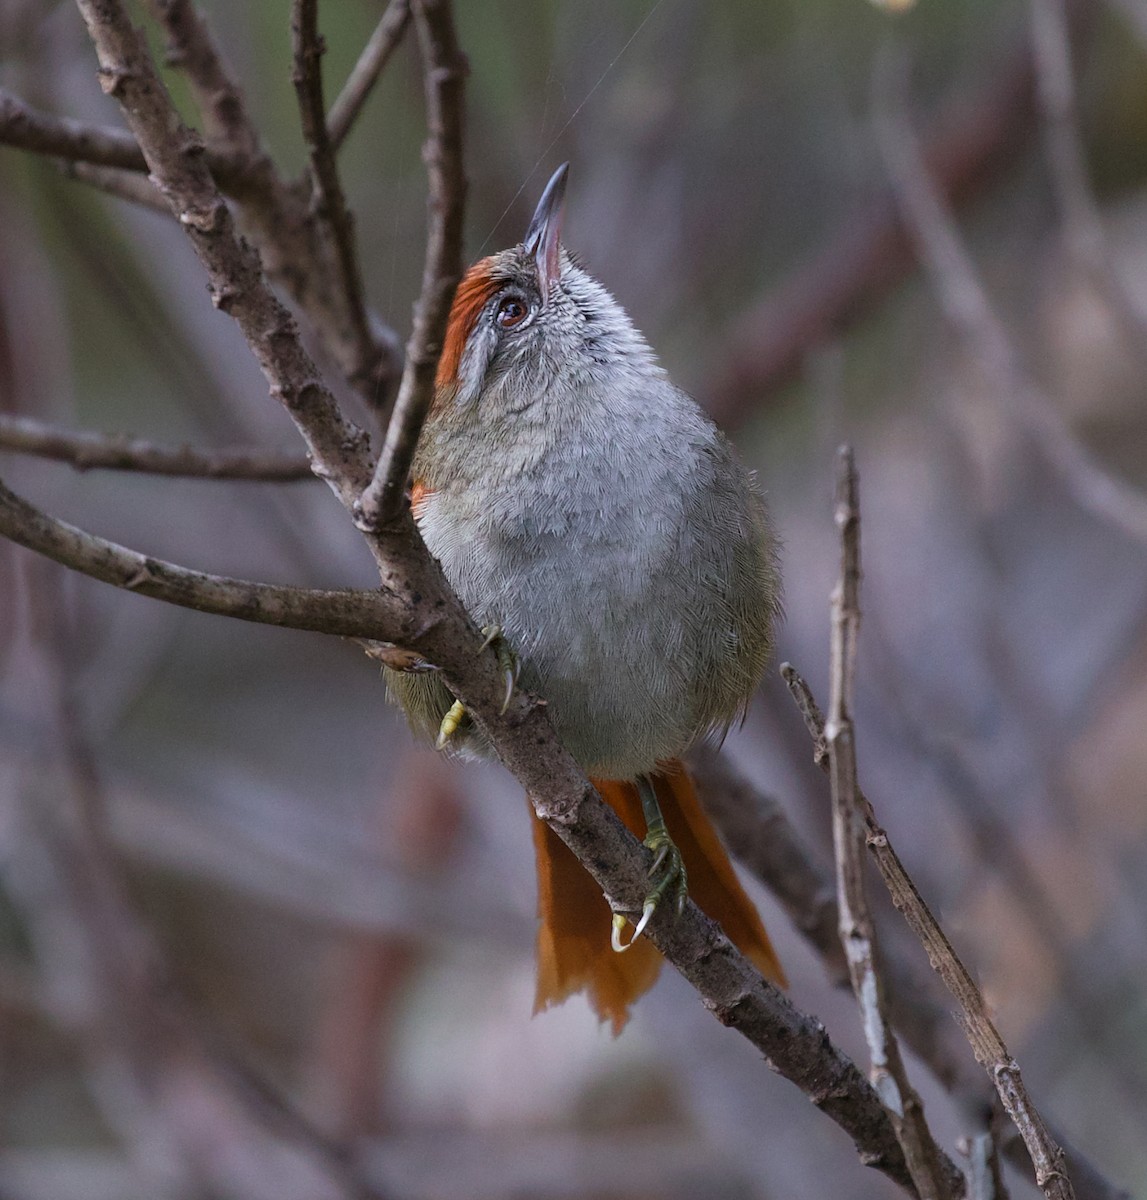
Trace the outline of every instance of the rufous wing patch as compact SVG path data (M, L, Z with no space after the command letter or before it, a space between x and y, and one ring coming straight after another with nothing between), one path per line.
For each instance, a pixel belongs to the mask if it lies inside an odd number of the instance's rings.
M455 383L467 341L482 310L502 283L491 274L491 258L485 258L474 264L468 271L457 288L449 316L446 334L436 376L436 386L440 390Z
M410 498L411 509L416 521L421 517L428 498L433 494L433 490L423 479L417 479L412 483Z

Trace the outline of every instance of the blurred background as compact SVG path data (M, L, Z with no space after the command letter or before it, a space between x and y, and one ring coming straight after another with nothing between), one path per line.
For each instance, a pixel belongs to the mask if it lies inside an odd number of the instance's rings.
M861 474L865 575L857 708L861 781L909 868L979 980L1042 1108L1110 1180L1147 1195L1147 4L1077 0L1067 8L1073 96L1056 69L1055 5L969 0L894 15L859 0L486 0L458 5L459 37L468 56L468 257L515 243L553 166L571 160L566 243L625 305L675 378L724 424L758 474L784 539L787 615L778 646L827 701L828 598L838 564L830 493L836 444L854 442ZM847 1139L668 971L616 1041L579 998L532 1020L533 859L526 802L500 767L451 764L416 746L386 701L376 666L352 644L182 611L93 582L0 544L0 1196L30 1200L240 1197L545 1198L739 1200L893 1196L892 1184L861 1167ZM186 238L170 218L103 194L30 153L0 147L0 413L169 442L299 449L235 325L212 307ZM91 471L4 452L3 480L52 514L138 550L210 572L313 586L372 586L378 579L353 527L321 483L227 483ZM370 304L405 339L421 270L425 224L424 111L416 46L408 33L339 155ZM63 2L0 0L0 84L43 111L119 126L76 10ZM776 669L722 753L785 809L819 863L831 864L828 792ZM306 163L290 72L289 6L272 0L203 3L276 159L290 177ZM763 887L750 880L792 981L791 998L864 1062L856 1008ZM948 1090L913 1058L932 1122L949 1150L974 1129L976 1067L953 1022L941 1031L967 1070ZM383 11L369 0L329 0L320 9L328 97L335 95ZM880 918L887 953L927 966L889 908ZM378 428L368 404L347 396L355 419ZM193 118L185 83L169 69L174 95Z

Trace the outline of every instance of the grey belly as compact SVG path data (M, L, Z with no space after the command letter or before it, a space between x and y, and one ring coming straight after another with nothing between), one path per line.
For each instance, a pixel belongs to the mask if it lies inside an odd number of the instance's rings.
M487 568L461 570L456 585L465 604L482 624L498 623L522 664L521 685L545 698L558 735L586 772L607 778L630 778L683 751L697 733L689 702L694 641L673 614L674 600L666 591L665 571L645 574L631 547L581 546L533 547L529 556L488 551L481 556Z

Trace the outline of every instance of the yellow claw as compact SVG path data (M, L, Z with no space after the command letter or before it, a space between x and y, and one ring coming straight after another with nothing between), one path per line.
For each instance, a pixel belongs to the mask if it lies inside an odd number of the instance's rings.
M615 952L622 953L630 949L643 933L656 908L656 900L651 898L646 900L639 920L629 941L623 943L621 939L628 921L627 917L619 913L614 914L612 921L611 946Z
M442 750L457 731L466 714L465 707L460 700L455 700L441 722L435 748Z

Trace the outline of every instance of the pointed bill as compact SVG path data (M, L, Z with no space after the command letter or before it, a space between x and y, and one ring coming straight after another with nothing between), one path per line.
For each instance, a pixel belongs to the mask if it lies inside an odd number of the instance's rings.
M533 216L523 243L525 251L534 256L543 302L548 301L551 289L560 276L561 227L564 214L564 201L569 163L563 163L554 173L544 191Z

